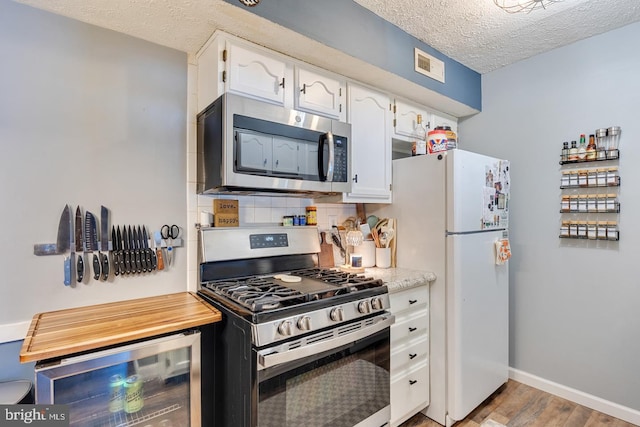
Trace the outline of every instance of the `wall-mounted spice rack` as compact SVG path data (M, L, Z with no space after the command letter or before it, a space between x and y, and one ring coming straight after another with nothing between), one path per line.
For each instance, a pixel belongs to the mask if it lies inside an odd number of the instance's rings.
M597 162L604 161L615 160L619 159L620 153L620 149L611 149L609 150L600 150L596 151L594 158L587 157L575 159L571 158L564 154L561 154L560 159L560 165L593 162Z

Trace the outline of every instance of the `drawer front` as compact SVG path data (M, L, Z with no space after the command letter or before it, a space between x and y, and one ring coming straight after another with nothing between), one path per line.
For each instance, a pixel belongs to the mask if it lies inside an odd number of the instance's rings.
M428 328L429 322L427 310L422 310L407 316L401 316L399 322L396 318L396 323L391 326L391 334L392 352L395 344L396 346L402 339L419 339L428 336Z
M429 364L423 364L407 373L392 380L390 388L391 396L391 416L392 426L400 418L406 419L408 415L415 415L408 412L417 411L428 405L430 397L429 394Z
M412 308L428 304L429 294L429 286L420 286L404 291L390 294L390 306L391 310L394 314Z
M410 341L408 346L399 346L398 352L394 349L391 355L391 361L390 363L391 375L395 375L398 370L405 369L409 369L428 360L429 348L428 336L416 342Z

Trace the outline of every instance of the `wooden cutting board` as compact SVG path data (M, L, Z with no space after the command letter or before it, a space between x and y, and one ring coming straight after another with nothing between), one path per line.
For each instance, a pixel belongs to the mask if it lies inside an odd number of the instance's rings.
M321 243L320 247L321 251L319 254L319 267L334 267L335 265L333 255L333 245L327 243L326 238L326 232L321 232Z
M20 359L22 363L66 356L78 352L94 350L104 347L182 330L217 322L221 320L221 313L196 294L189 292L182 292L173 294L81 307L38 314L34 316L20 353Z

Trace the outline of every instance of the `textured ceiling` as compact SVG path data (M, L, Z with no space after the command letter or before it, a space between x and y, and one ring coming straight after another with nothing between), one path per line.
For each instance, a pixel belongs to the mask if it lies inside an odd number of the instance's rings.
M450 57L478 72L485 73L545 51L640 20L640 0L565 0L527 14L509 14L497 8L492 0L355 0L356 2ZM246 11L218 0L16 0L16 1L92 24L114 30L186 52L195 53L217 28L239 35L268 30L242 25L247 16Z

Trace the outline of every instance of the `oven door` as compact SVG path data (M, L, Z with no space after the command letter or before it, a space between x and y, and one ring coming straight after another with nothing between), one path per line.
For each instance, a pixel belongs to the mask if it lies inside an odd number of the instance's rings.
M388 425L390 417L389 373L390 363L390 326L394 320L393 314L385 314L362 320L256 352L258 371L258 427L355 427L379 427Z

